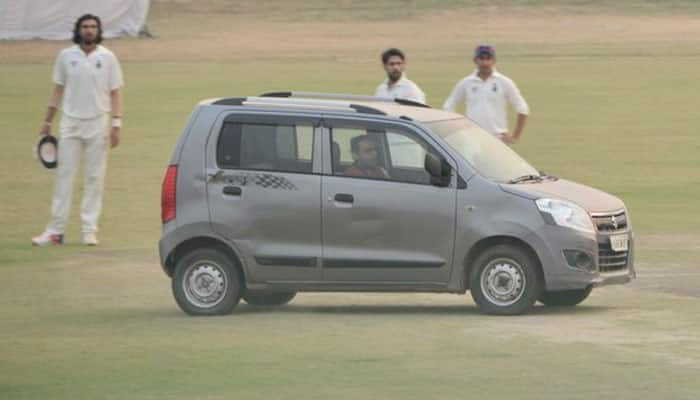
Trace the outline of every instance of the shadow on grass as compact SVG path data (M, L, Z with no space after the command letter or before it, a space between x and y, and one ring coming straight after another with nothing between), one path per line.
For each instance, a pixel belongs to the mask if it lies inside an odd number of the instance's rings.
M298 305L292 304L281 306L254 306L242 304L234 310L234 314L280 313L286 313L311 314L315 313L324 314L364 314L369 315L416 314L449 315L477 314L478 311L475 306L467 305L416 305L418 304L406 305L367 304L359 305L354 304L342 305Z
M263 313L277 313L288 314L292 313L305 314L311 314L315 313L326 314L378 315L424 314L429 315L456 315L460 316L469 315L486 315L481 313L475 305L466 304L462 305L371 305L296 305L292 304L283 306L267 307L242 304L235 309L234 315L256 314ZM585 315L603 312L613 309L613 307L605 306L588 306L584 305L575 307L552 307L538 306L534 307L523 316L534 315L557 315L561 314L572 315Z

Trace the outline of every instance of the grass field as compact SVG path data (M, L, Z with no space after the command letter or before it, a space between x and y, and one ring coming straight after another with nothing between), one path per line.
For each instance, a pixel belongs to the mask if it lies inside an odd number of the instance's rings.
M0 131L5 139L0 154L0 275L0 399L247 399L306 398L442 399L465 398L586 399L590 398L695 399L700 391L700 212L700 154L697 70L700 63L700 5L692 1L474 1L428 1L248 2L155 0L148 23L157 40L113 40L106 43L121 58L125 74L125 123L122 145L111 154L99 248L79 247L78 190L64 248L33 249L28 242L48 221L51 177L30 155L49 93L51 62L65 42L0 42ZM388 46L400 46L408 52L410 77L427 92L429 102L439 107L455 82L471 71L469 51L477 41L488 41L497 46L501 70L517 81L533 111L522 142L514 148L540 169L612 192L626 200L637 230L639 279L627 286L596 289L588 302L572 310L538 308L529 316L496 319L478 314L470 297L448 295L302 294L289 306L265 311L242 305L234 315L217 318L188 318L177 309L157 259L160 183L173 145L194 104L202 98L286 89L370 93L383 77L377 55Z

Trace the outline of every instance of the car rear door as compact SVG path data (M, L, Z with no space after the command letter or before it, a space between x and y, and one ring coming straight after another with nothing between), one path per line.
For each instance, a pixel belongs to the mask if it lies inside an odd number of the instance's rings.
M451 271L454 241L456 196L456 172L448 188L430 185L430 177L424 167L425 152L445 157L430 138L422 136L420 132L407 126L324 118L324 146L327 155L322 182L323 266L323 283L330 284L395 285L444 287ZM378 146L379 162L389 176L384 178L349 176L358 172L353 169L352 138L367 135L374 137Z
M321 236L320 201L321 167L320 160L314 161L314 154L320 154L320 140L315 140L320 133L318 116L277 115L228 113L222 116L214 128L208 144L207 171L207 191L212 229L235 244L244 259L250 282L311 282L320 280Z

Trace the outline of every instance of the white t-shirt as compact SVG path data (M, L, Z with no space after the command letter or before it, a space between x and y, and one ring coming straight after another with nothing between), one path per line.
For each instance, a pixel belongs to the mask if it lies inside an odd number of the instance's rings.
M425 95L421 89L413 82L408 79L405 74L396 82L390 86L388 79L387 79L376 88L375 93L375 97L393 98L397 98L409 100L426 104L425 103Z
M62 108L63 113L69 117L81 119L92 119L111 111L110 92L123 86L123 79L120 65L115 55L105 47L99 45L90 54L85 54L80 46L76 45L65 49L60 52L54 65L53 78L54 83L64 86L64 92Z
M442 107L446 110L454 112L457 105L463 101L466 103L466 116L488 132L494 135L508 133L507 116L507 105L511 104L518 114L529 115L529 107L516 85L512 80L494 70L491 76L484 81L480 78L477 71L463 79L456 85Z

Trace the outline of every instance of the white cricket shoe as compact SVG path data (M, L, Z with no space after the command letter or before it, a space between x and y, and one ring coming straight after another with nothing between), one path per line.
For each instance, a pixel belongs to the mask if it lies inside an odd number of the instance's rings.
M96 246L100 243L99 242L95 233L90 232L88 233L83 233L82 238L82 244L86 246Z
M45 232L33 238L32 239L32 244L41 247L45 247L55 245L63 245L64 234L53 234Z

